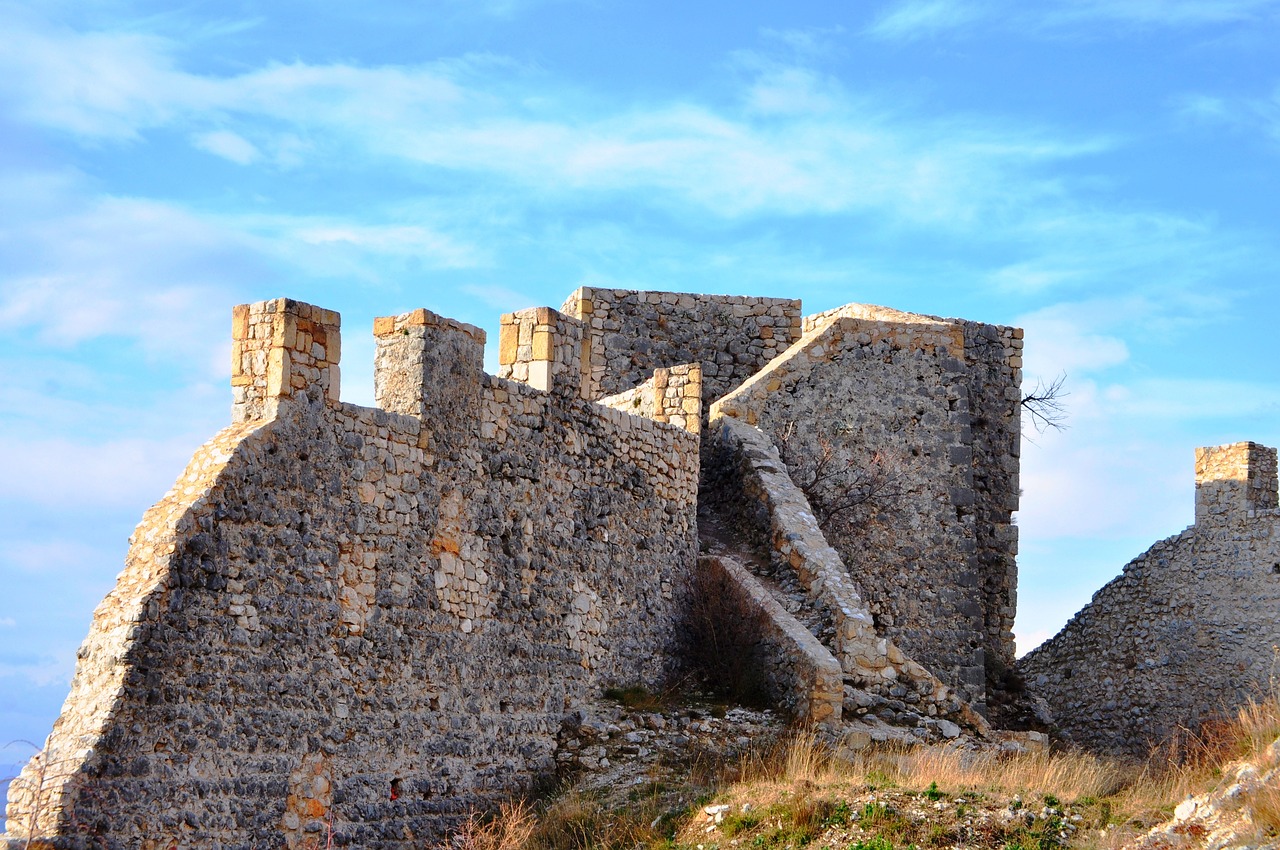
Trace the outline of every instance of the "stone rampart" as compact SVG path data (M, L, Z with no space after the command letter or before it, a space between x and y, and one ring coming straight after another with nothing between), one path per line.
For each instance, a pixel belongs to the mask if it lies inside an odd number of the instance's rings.
M798 300L580 288L559 311L544 306L502 316L496 377L483 374L484 331L424 310L375 320L375 409L339 402L340 316L285 298L234 309L232 426L201 450L176 486L139 525L117 587L97 611L68 700L45 749L11 788L10 833L48 836L53 847L311 847L332 828L336 845L397 848L430 843L466 812L527 788L552 769L560 722L607 685L658 686L682 657L696 580L700 432L715 401L703 464L708 489L741 513L747 568L726 557L702 561L743 616L762 619L758 655L773 695L799 719L829 726L868 713L922 737L990 732L978 709L1011 659L1021 331L853 304L803 321ZM1243 514L1266 507L1257 486L1241 495L1219 488L1213 498ZM857 497L849 515L839 493Z
M611 684L658 686L667 672L696 554L697 437L685 430L482 373L482 331L422 311L377 321L376 393L383 410L339 403L334 395L339 344L337 314L282 300L236 309L236 423L200 451L178 482L137 528L119 584L98 609L67 701L43 752L12 786L8 814L11 839L37 834L58 847L309 847L332 826L338 845L393 848L431 842L468 810L525 788L554 768L555 737L566 710Z
M808 491L826 533L875 619L875 628L979 708L985 703L986 600L974 558L976 552L972 458L963 331L953 323L920 321L906 324L836 316L814 326L797 345L713 406L711 416L731 416L760 428L777 444L795 481Z
M1264 696L1274 686L1280 631L1280 513L1277 509L1276 450L1251 442L1196 450L1196 524L1160 542L1125 566L1121 574L1097 592L1091 601L1055 636L1018 662L1030 687L1048 700L1059 726L1076 741L1103 750L1140 755L1180 727L1190 728L1255 696Z
M617 290L582 287L569 296L561 311L584 322L584 362L591 364L586 380L588 398L608 397L633 388L648 379L655 369L696 362L702 366L704 408L742 382L791 345L801 334L800 300L791 299Z
M794 485L775 447L761 430L730 417L715 417L705 437L703 448L703 497L732 503L739 512L742 532L753 538L769 555L775 578L794 576L809 598L810 606L820 613L808 628L831 650L841 667L846 681L856 690L898 702L892 720L913 727L925 717L950 717L985 735L986 725L946 685L877 631L871 615L836 551L828 544L803 493ZM845 709L852 714L865 714L873 702L850 692Z

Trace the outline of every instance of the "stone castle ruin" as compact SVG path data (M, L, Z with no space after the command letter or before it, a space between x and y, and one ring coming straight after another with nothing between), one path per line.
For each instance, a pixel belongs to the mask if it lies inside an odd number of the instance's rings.
M1280 663L1280 514L1277 502L1277 450L1249 442L1196 450L1195 523L1181 533L1159 542L1125 566L1121 575L1103 587L1060 633L1019 661L1028 684L1049 701L1063 733L1096 749L1140 755L1178 729L1195 730L1201 723L1254 697L1275 697Z
M560 309L537 308L502 316L497 377L483 372L484 331L423 310L375 320L375 408L340 401L340 321L337 313L282 298L233 310L233 423L200 449L170 491L142 517L116 587L96 610L66 703L43 750L12 785L8 810L10 838L40 837L53 847L302 847L330 823L343 844L403 848L436 838L471 810L523 791L555 770L557 733L566 714L610 686L660 687L686 665L691 604L712 578L741 620L759 625L752 658L777 705L832 734L891 726L916 740L990 735L1003 722L1012 668L1022 331L855 304L805 318L799 300L579 288Z

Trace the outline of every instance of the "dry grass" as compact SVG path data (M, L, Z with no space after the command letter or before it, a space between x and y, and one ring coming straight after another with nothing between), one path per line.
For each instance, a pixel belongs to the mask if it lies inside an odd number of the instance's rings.
M1183 732L1153 751L1147 763L1124 762L1077 751L1007 755L967 752L952 746L874 749L850 758L838 758L812 734L802 733L730 765L694 765L687 777L689 796L700 801L674 812L651 800L633 798L624 806L573 792L557 800L538 816L527 806L506 807L498 818L468 823L463 850L626 850L679 847L705 842L700 810L708 788L735 813L721 834L727 838L737 835L762 847L804 846L834 824L858 823L881 836L865 847L891 847L908 839L927 847L937 842L898 815L852 800L870 788L929 800L966 795L972 799L1045 801L1045 805L1072 804L1086 819L1071 846L1114 846L1168 818L1181 799L1213 790L1230 765L1249 760L1264 770L1273 768L1271 744L1280 737L1280 699L1250 702L1225 720L1206 725L1195 734ZM1280 788L1265 786L1245 801L1256 825L1270 836L1280 836ZM1021 834L1010 846L1064 846L1056 838ZM955 839L956 823L932 825L938 841ZM1009 841L993 834L993 841Z
M1042 754L1001 755L969 752L947 746L890 747L872 750L849 759L838 759L811 734L798 734L775 751L760 755L741 772L740 781L753 784L764 782L787 786L806 782L819 786L864 781L870 784L923 791L932 784L957 792L971 790L989 792L1050 794L1066 799L1109 796L1120 790L1133 773L1120 763L1081 752Z
M494 816L483 817L473 814L459 832L453 844L454 850L522 850L526 848L539 823L535 812L526 802L520 801L513 803L505 803Z
M1135 776L1114 797L1115 811L1125 820L1151 825L1168 818L1177 804L1189 796L1207 793L1215 788L1228 768L1241 762L1266 762L1265 754L1273 741L1280 737L1280 698L1274 695L1261 699L1251 700L1226 717L1203 724L1198 731L1183 729L1153 750L1146 763L1135 769ZM1265 769L1276 765L1263 763L1259 766Z

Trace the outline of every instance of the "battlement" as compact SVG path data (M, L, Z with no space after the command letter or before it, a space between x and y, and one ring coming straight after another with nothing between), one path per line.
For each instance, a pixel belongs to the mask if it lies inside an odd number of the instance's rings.
M451 418L458 423L476 421L481 396L485 334L483 330L439 315L423 308L397 316L376 318L373 327L376 344L374 382L376 404L380 409L426 419Z
M338 313L293 300L282 298L236 306L233 311L232 356L233 423L272 418L281 399L309 396L333 405L338 403L340 386L340 317Z
M548 307L538 307L503 315L501 320L498 376L520 382L545 391L577 397L590 397L584 391L583 375L586 370L583 344L584 326L581 321Z
M1254 516L1257 512L1277 509L1278 500L1277 463L1277 449L1246 441L1221 446L1197 448L1195 456L1196 493L1195 502L1196 523L1219 521L1237 521Z

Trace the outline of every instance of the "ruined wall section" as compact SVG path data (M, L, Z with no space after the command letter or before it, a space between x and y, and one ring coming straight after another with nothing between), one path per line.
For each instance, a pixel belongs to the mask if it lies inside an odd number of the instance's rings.
M702 391L701 364L684 364L670 368L657 369L649 380L631 390L598 400L598 404L661 422L667 422L695 433L701 433Z
M963 390L968 402L967 442L971 442L975 528L975 564L984 591L985 653L989 688L1000 690L1013 666L1016 654L1012 629L1016 612L1018 533L1012 515L1019 507L1023 329L1012 327L911 313L881 306L853 303L805 317L803 327L806 335L841 317L857 318L905 326L943 323L960 328L967 371Z
M985 695L985 594L975 566L975 528L972 456L963 330L953 323L896 323L838 316L816 326L796 346L713 406L711 417L723 414L757 426L777 444L796 483L807 490L813 503L816 480L836 470L848 470L817 483L833 505L858 488L866 490L865 502L828 519L822 530L843 561L875 619L876 629L981 710ZM822 520L821 501L813 505Z
M700 591L715 595L717 608L726 612L733 621L722 624L725 629L743 628L756 639L751 651L750 662L760 670L770 697L799 724L837 726L841 718L844 698L843 670L839 662L821 642L779 604L768 591L747 569L731 557L703 556L698 561Z
M585 383L587 398L601 398L629 390L646 381L656 369L697 362L702 366L704 408L751 376L800 337L801 321L800 300L738 296L725 296L619 290L584 287L570 295L561 311L583 322L585 329L583 356L589 367Z
M830 722L875 713L883 720L929 733L946 735L939 721L948 718L984 736L989 732L986 722L955 696L954 692L877 630L871 614L842 561L816 523L811 506L790 477L774 445L763 431L732 417L716 415L703 444L703 500L731 505L738 515L738 530L769 556L769 571L758 578L778 591L797 583L808 597L803 625L834 655L841 668L846 686L839 716L819 718Z
M1061 728L1077 742L1102 750L1140 756L1179 727L1195 728L1203 721L1268 691L1276 672L1275 648L1280 638L1280 513L1277 509L1276 451L1250 442L1231 445L1197 450L1196 525L1157 544L1124 567L1057 635L1018 661L1030 688L1047 699Z
M137 531L120 584L100 610L80 657L76 683L45 751L51 761L74 757L39 783L35 763L16 784L8 812L11 837L23 836L40 808L34 832L106 846L306 846L333 824L339 845L406 848L436 839L468 809L517 791L554 768L555 737L566 710L609 684L660 685L685 602L687 569L696 557L697 437L683 430L481 373L477 330L422 311L378 322L378 397L404 410L447 412L427 417L336 403L321 386L295 387L273 401L276 419L249 422L220 435ZM460 353L460 361L441 367L439 351Z

